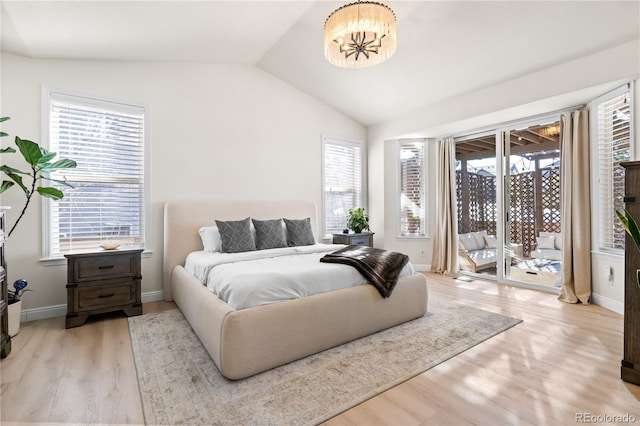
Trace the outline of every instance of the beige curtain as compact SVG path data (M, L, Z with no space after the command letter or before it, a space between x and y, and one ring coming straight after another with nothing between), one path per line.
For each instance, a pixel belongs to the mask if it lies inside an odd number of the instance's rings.
M591 260L590 175L588 120L588 111L584 109L578 111L563 113L561 119L560 145L561 149L561 210L562 232L562 286L559 300L569 303L581 303L588 304L591 293Z
M438 157L436 171L436 202L435 229L433 235L433 251L431 267L432 272L457 276L459 272L457 237L458 232L457 223L455 152L455 143L453 138L437 140L438 150Z

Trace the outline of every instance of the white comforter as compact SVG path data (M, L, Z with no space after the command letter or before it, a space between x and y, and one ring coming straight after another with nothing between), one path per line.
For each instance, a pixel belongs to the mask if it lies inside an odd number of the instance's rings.
M324 244L316 244L311 246L305 246L264 250L229 254L230 253L192 252L186 259L185 268L208 287L208 289L236 310L243 309L350 287L366 283L365 279L356 269L346 265L322 263L318 260L327 253L345 247L344 245ZM410 275L414 273L412 265L407 263L400 276Z

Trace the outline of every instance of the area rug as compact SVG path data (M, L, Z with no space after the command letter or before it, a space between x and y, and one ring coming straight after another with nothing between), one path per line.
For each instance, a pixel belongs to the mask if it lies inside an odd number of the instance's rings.
M147 424L159 425L180 424L233 425L313 425L328 419L388 389L413 377L522 321L516 319L458 304L430 298L427 316L325 351L240 381L230 381L223 377L178 309L129 318L129 326L145 420Z

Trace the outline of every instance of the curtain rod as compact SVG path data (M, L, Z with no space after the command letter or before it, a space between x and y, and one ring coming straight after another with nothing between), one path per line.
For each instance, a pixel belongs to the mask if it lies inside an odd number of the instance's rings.
M434 139L443 139L447 137L452 137L457 143L460 138L467 139L476 135L492 131L496 131L500 128L507 127L511 127L532 121L544 119L552 119L552 116L559 115L566 112L573 112L585 107L587 104L582 104L573 106L545 113L522 118L486 126L479 128L460 134L444 136L445 137L437 137Z

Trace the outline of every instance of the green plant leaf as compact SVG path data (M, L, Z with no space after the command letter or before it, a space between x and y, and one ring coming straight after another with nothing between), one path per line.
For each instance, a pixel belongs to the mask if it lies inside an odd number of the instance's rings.
M22 177L18 174L12 173L6 173L8 177L14 181L23 191L28 197L30 190L24 185Z
M50 152L43 148L41 148L42 157L40 159L38 163L39 164L41 165L46 163L53 159L58 154L54 152Z
M616 215L622 224L626 231L632 238L639 251L640 249L640 229L637 223L628 210L623 211L616 210Z
M66 169L78 167L76 161L68 159L62 159L53 163L47 164L42 165L40 170L45 172L49 172L62 169Z
M10 173L27 175L31 175L30 174L29 172L25 172L18 169L13 168L5 165L1 165L3 166L0 166L0 171L1 171L8 175Z
M64 195L63 192L55 188L51 187L39 187L38 186L37 191L40 195L57 201L63 198Z
M9 135L5 132L0 131L0 137L5 137Z
M6 147L8 148L0 149L0 153L15 153L16 151L15 149L11 147Z
M10 119L10 117L0 117L0 122L2 122L6 121Z
M42 152L38 144L34 142L29 140L21 139L16 135L15 142L24 158L31 166L36 166L42 157Z
M5 181L3 180L1 185L0 188L0 193L2 193L14 185L14 182L9 181Z

